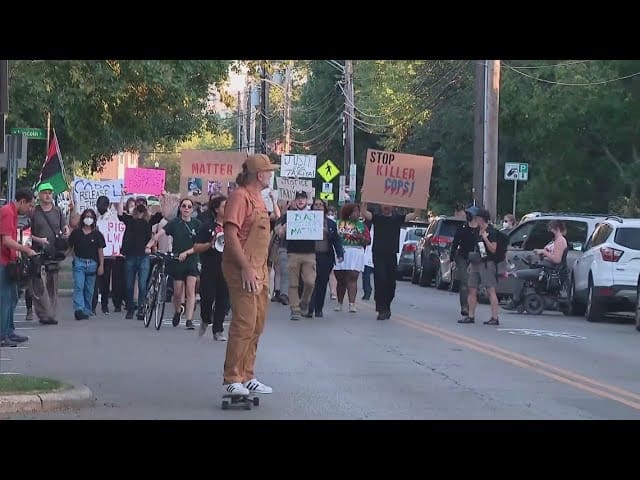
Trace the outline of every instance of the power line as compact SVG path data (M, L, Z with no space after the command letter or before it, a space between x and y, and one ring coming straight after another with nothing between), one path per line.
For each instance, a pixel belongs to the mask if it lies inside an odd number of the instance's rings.
M553 81L534 76L521 71L514 67L507 65L508 68L517 73L523 76L545 83L558 85L563 86L593 86L606 84L630 78L635 76L640 75L640 72L636 72L632 74L606 80L591 82L580 83L576 83Z
M573 61L562 63L553 64L539 65L518 65L514 67L521 69L532 69L545 68L562 67L590 62L593 60L576 60L578 61ZM509 66L505 61L502 66Z

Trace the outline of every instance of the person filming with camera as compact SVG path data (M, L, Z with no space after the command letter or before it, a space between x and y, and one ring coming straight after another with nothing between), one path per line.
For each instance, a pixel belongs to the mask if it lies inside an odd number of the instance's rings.
M58 281L59 261L64 259L68 244L69 229L66 218L59 207L54 205L53 198L54 189L50 183L41 183L38 188L39 205L33 209L30 218L32 226L32 239L37 245L36 250L43 252L43 259L45 267L45 273L43 278L31 278L31 293L36 314L41 324L57 324L56 316L58 297Z
M37 253L29 247L17 242L18 224L18 216L28 214L33 205L33 195L31 190L27 188L21 188L16 191L15 200L0 208L0 347L15 347L18 343L26 341L28 337L15 334L14 315L17 299L17 281L15 277L17 266L18 252L27 256L32 256Z

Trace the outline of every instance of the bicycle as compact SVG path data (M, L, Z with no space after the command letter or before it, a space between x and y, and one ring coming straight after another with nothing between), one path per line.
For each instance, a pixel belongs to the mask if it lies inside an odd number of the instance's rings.
M171 253L166 253L156 252L150 256L151 260L156 260L151 273L144 309L144 324L146 329L149 325L152 317L154 317L156 330L159 330L162 324L164 314L165 306L167 284L166 261L171 260L178 261L178 255Z

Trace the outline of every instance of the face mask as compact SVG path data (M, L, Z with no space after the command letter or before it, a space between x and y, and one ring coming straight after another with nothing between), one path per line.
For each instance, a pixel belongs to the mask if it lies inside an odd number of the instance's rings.
M505 221L504 221L502 225L504 227L502 228L507 228L509 227L509 223Z
M328 214L327 217L332 220L335 220L335 215L331 214Z
M134 210L135 207L132 206L131 208L130 206L128 210L129 214L133 214Z
M143 205L141 204L137 206L136 209L139 213L144 213L146 211L146 207Z
M89 226L93 225L94 221L95 220L91 217L85 217L83 220L84 225Z

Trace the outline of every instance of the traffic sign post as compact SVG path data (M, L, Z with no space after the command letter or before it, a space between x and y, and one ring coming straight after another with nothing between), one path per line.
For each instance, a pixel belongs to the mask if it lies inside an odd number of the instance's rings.
M505 180L510 180L514 182L513 205L513 212L514 218L516 214L517 194L517 187L518 181L528 181L528 163L505 163L505 167L504 176Z

